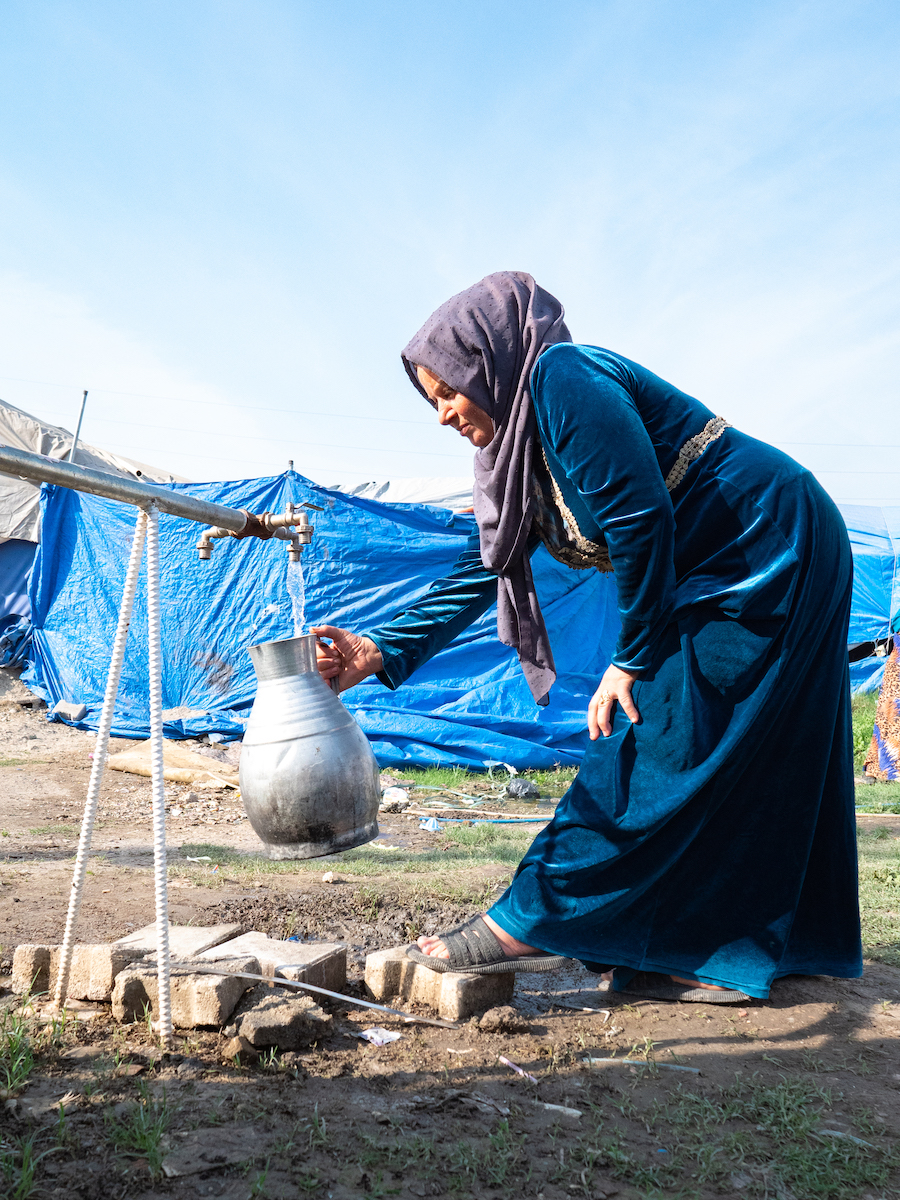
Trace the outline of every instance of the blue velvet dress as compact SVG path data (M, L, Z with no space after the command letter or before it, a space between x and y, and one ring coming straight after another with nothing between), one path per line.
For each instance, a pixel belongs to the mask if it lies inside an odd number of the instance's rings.
M807 471L782 453L731 428L708 447L670 494L664 484L682 446L714 417L709 409L636 364L606 350L562 343L545 351L531 374L533 402L546 463L583 535L606 547L615 572L622 628L613 663L641 674L632 692L642 720L634 726L617 707L612 736L590 743L575 781L525 856L509 889L489 912L502 928L530 946L580 959L592 970L615 968L618 988L637 970L665 972L766 997L773 978L793 973L854 977L861 973L849 689L846 647L852 568L846 528L832 501ZM394 688L489 606L496 594L496 578L483 569L475 543L460 557L454 572L390 622L369 632L384 656L383 682Z

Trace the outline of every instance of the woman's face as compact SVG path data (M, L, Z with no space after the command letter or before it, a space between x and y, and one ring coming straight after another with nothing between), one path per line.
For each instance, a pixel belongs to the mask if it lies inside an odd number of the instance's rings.
M439 423L452 427L475 446L480 448L485 447L492 441L495 432L492 420L484 411L466 397L456 392L423 367L417 366L417 374L420 382L428 397L436 406Z

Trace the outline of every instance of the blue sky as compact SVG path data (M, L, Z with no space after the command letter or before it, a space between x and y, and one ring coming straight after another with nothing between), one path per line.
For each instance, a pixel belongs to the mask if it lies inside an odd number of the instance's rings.
M341 3L205 0L145 3L0 0L0 398L72 428L83 387L91 389L84 438L198 479L277 473L288 461L319 482L469 473L472 449L452 432L439 429L401 371L398 351L435 306L488 271L527 269L564 302L575 340L611 347L647 365L748 432L779 444L811 468L839 500L900 503L898 120L900 8L895 3L686 0Z

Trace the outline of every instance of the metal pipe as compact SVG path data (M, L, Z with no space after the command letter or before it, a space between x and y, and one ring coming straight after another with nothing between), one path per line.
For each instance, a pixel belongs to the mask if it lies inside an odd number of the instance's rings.
M79 439L88 393L86 388L83 392L83 396L77 425L71 448L67 460L69 463L73 463Z
M37 482L45 482L135 505L144 509L154 503L161 511L189 520L222 527L231 532L242 532L248 519L244 512L202 500L188 494L172 491L164 487L64 462L5 446L0 446L0 473L24 478Z

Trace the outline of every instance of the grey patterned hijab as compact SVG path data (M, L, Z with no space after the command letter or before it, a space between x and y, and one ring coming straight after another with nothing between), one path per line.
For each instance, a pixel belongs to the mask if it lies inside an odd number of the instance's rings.
M498 632L501 642L516 648L527 682L538 704L544 704L556 675L553 657L535 589L527 547L533 519L534 501L532 480L537 433L529 385L531 371L543 351L551 345L572 340L564 321L563 306L524 272L496 272L443 304L406 346L401 357L412 382L424 396L415 368L422 366L480 407L494 421L495 435L488 446L477 450L474 459L474 508L480 536L481 557L485 567L498 575Z

